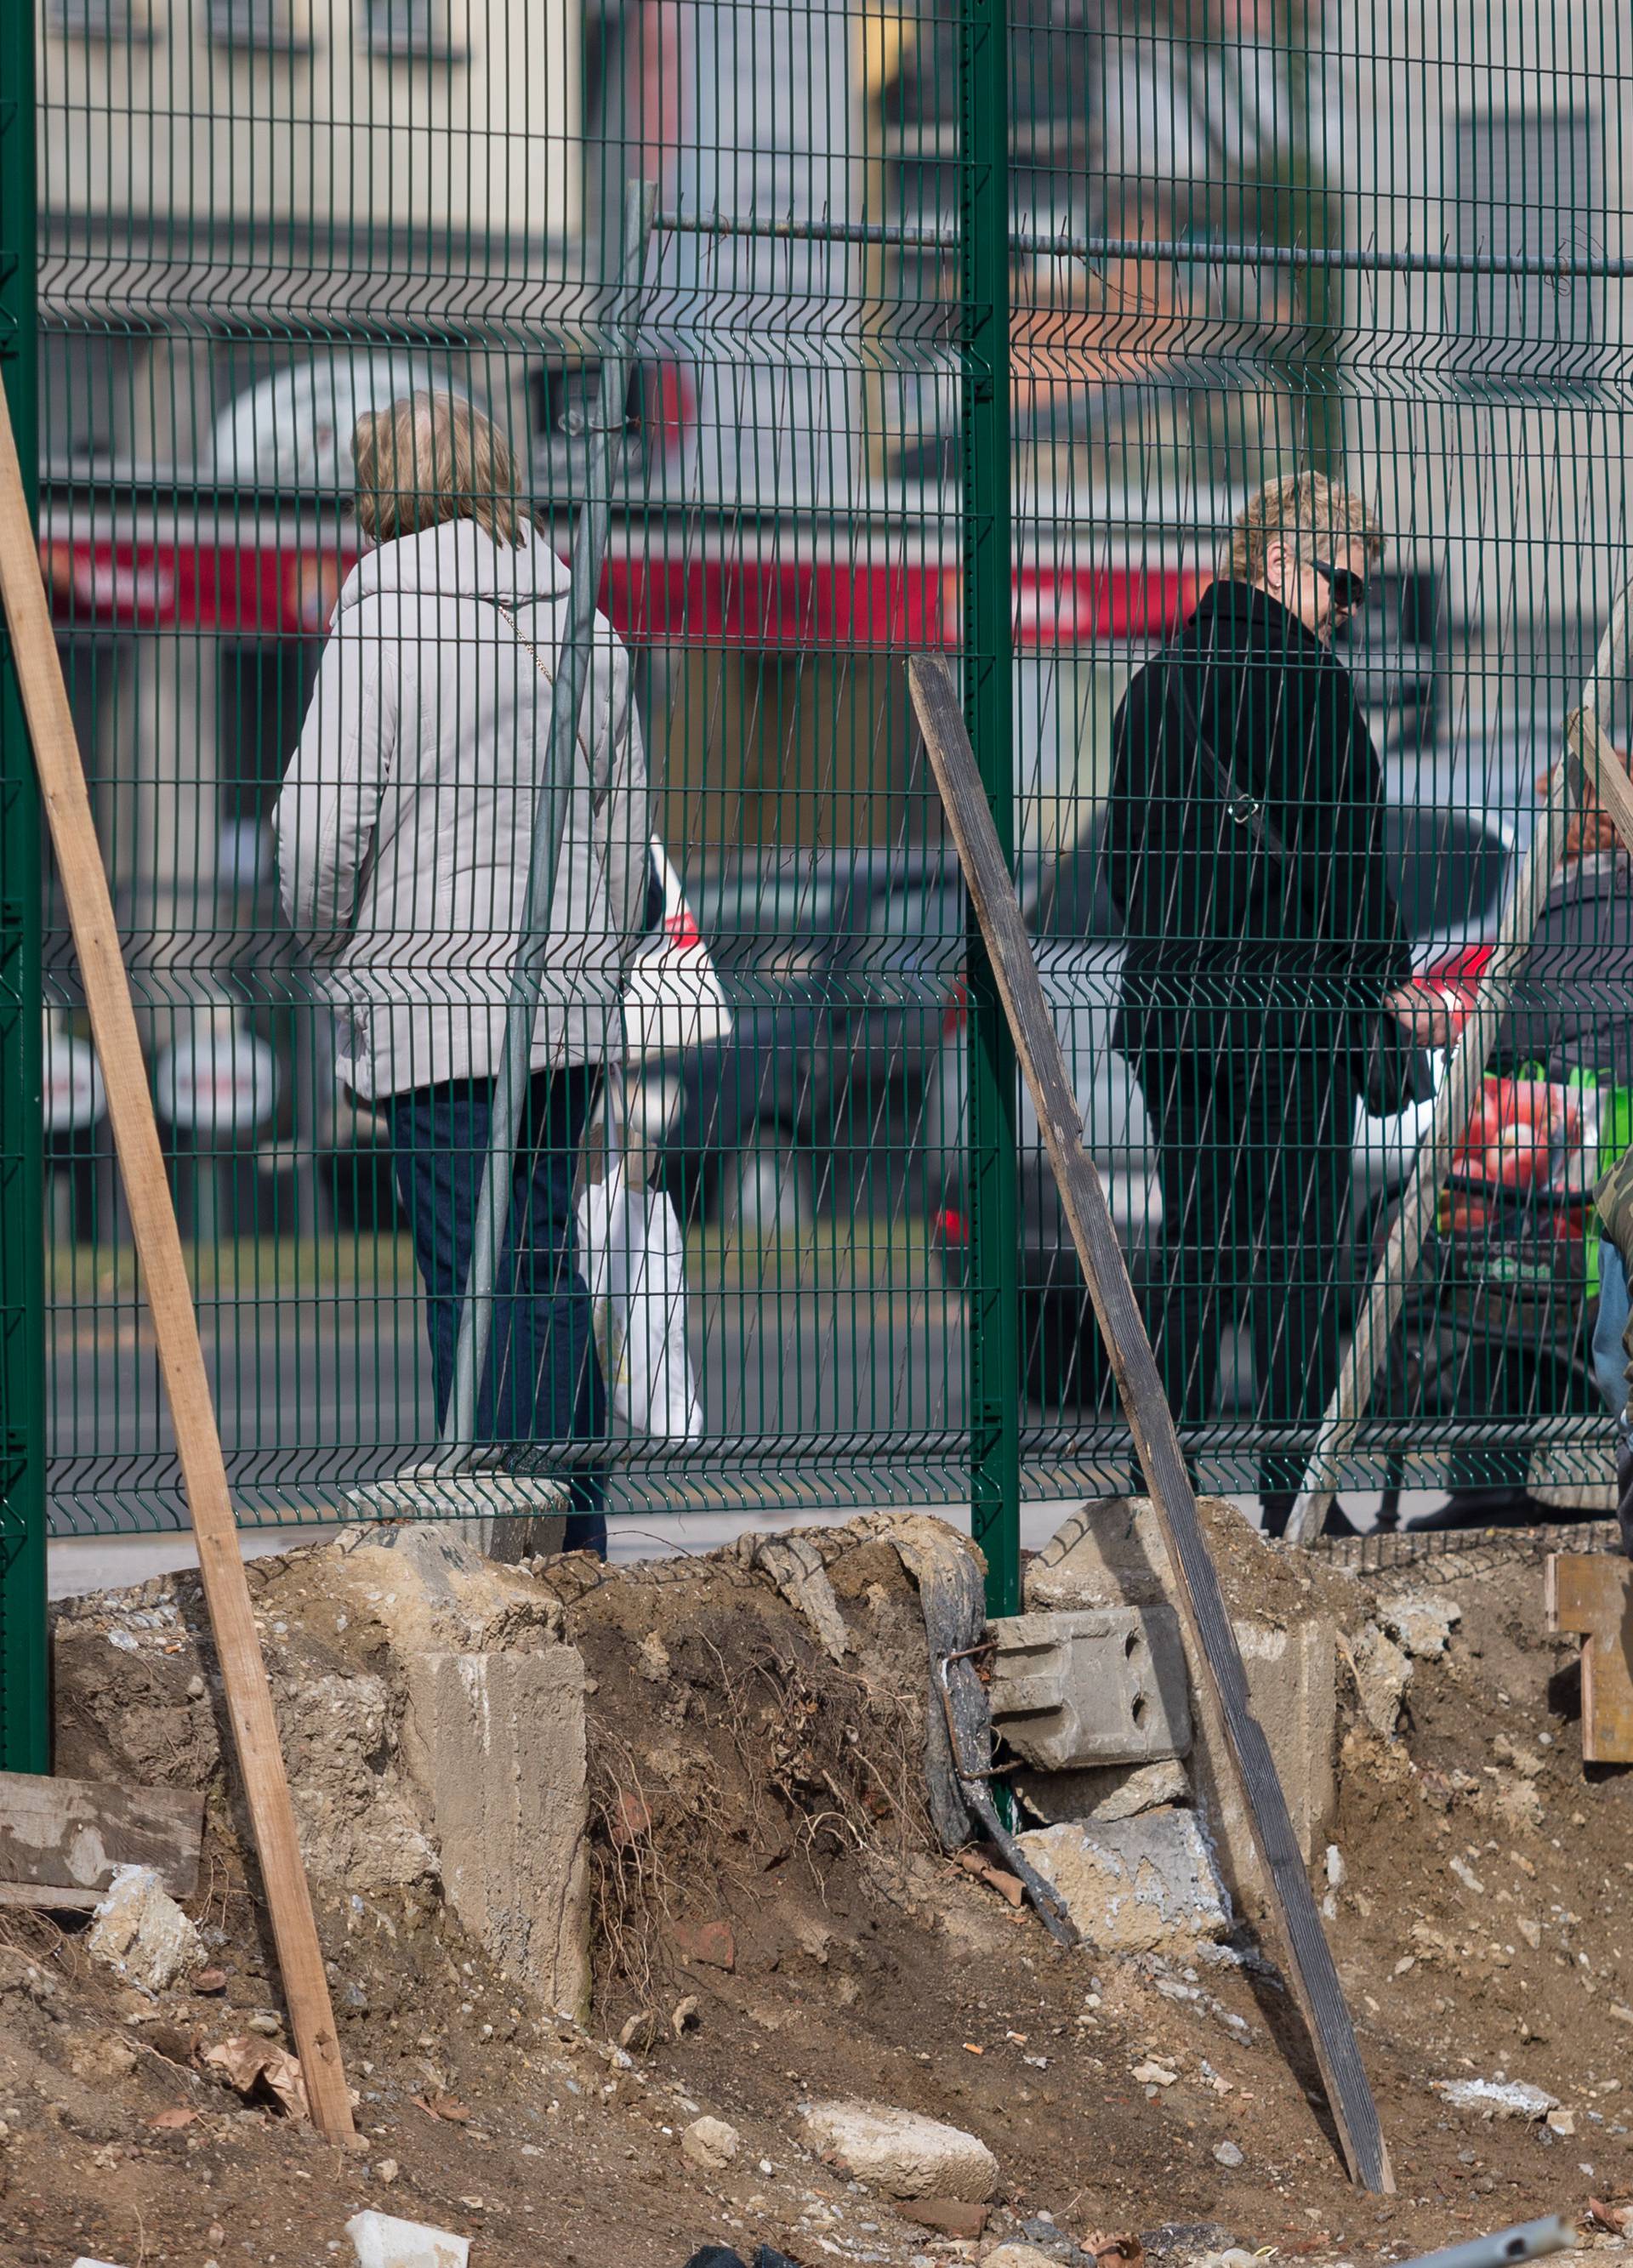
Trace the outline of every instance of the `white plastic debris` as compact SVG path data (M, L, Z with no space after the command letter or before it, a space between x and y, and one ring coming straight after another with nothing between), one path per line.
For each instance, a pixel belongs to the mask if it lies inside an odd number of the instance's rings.
M149 1867L126 1866L115 1869L108 1889L95 1910L85 1946L92 1957L105 1962L125 1982L152 1994L163 1992L203 1962L203 1949L196 1927L164 1889L157 1872Z
M469 2240L446 2231L367 2210L354 2215L344 2226L356 2250L358 2268L469 2268Z

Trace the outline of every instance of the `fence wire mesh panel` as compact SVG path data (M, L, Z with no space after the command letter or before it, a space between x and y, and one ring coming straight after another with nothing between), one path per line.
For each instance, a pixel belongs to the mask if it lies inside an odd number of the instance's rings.
M366 1516L403 1502L479 1510L499 1484L565 1480L583 1541L603 1510L966 1498L1012 1602L1019 1493L1127 1486L1130 1447L913 721L905 665L927 644L961 656L971 730L1100 1167L1199 1478L1285 1514L1341 1382L1357 1408L1336 1472L1352 1509L1430 1488L1498 1512L1605 1498L1627 1284L1590 1189L1633 1132L1633 868L1578 772L1536 933L1501 934L1627 563L1623 475L1626 57L1612 5L1235 0L928 0L900 9L799 0L41 0L35 27L40 547L122 924L235 1491L246 1521ZM45 1244L51 1517L66 1532L186 1520L59 892L44 879ZM1420 1159L1434 1199L1372 1379L1354 1328ZM1468 1114L1437 1127L1452 1037L1473 1022L1487 1049ZM22 1054L5 1083L4 1170L27 1174ZM1621 747L1626 657L1588 691ZM32 1296L5 1214L6 1314ZM6 1455L29 1375L4 1371ZM37 323L8 283L8 338Z

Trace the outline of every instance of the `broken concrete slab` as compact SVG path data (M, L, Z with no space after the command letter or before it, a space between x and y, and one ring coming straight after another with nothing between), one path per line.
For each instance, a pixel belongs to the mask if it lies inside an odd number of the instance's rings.
M1016 1839L1033 1865L1060 1892L1073 1921L1096 1949L1130 1953L1171 1951L1225 1937L1232 1925L1229 1900L1194 1814L1177 1808L1155 1811L1133 1820L1103 1824L1075 1822L1025 1832Z
M933 2197L977 2204L991 2197L1000 2173L994 2154L972 2134L923 2115L874 2102L856 2101L809 2102L801 2107L802 2138L830 2164L849 2177L898 2198Z
M88 1953L129 1984L152 1995L163 1992L192 1970L203 1965L203 1946L195 1925L165 1890L156 1871L149 1867L128 1866L116 1868L108 1890L96 1908L85 1941Z
M1075 1821L1107 1822L1134 1817L1161 1807L1189 1802L1192 1785L1185 1764L1175 1758L1150 1764L1098 1767L1059 1772L1025 1771L1016 1773L1011 1782L1026 1809L1047 1825Z
M1095 1765L1130 1764L1183 1756L1191 1747L1192 1728L1186 1667L1178 1615L1166 1604L1035 1612L998 1619L986 1627L994 1648L990 1699L994 1725L1015 1752L1038 1769L1057 1771Z
M589 1995L587 1753L583 1661L575 1648L554 1644L535 1652L430 1654L408 1665L409 1707L402 1734L404 1765L430 1798L431 1824L447 1904L501 1970L552 2008L582 2016Z
M469 2245L468 2239L447 2231L389 2216L371 2209L358 2213L345 2223L346 2233L352 2240L358 2268L469 2268Z

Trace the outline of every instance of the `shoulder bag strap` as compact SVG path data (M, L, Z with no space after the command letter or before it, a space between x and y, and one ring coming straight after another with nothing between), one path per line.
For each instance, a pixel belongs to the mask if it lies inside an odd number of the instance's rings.
M1169 682L1177 694L1181 722L1197 749L1202 770L1218 796L1230 821L1245 828L1254 849L1282 863L1290 863L1291 853L1264 811L1261 800L1240 786L1230 766L1212 746L1186 691L1181 666L1169 665Z

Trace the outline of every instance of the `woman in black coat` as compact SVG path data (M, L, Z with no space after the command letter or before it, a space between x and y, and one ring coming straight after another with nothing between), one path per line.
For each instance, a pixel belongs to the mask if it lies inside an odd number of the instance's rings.
M1261 1440L1259 1476L1266 1531L1282 1534L1303 1471L1310 1429L1336 1384L1341 1353L1335 1278L1347 1206L1355 1100L1403 1049L1447 1039L1446 1011L1411 987L1409 944L1385 872L1382 773L1347 673L1330 651L1333 629L1363 602L1382 537L1363 503L1314 475L1262 490L1236 522L1225 574L1207 590L1176 641L1137 674L1116 718L1107 842L1109 881L1127 932L1116 1044L1132 1059L1156 1127L1164 1223L1164 1279L1150 1320L1170 1403L1182 1425L1201 1424L1212 1404L1224 1316L1245 1307L1252 1335Z

